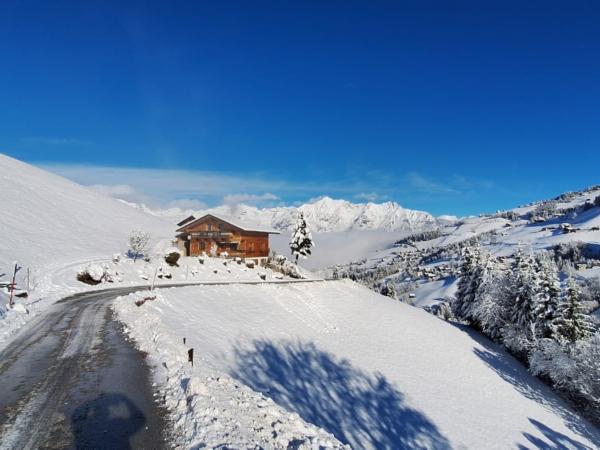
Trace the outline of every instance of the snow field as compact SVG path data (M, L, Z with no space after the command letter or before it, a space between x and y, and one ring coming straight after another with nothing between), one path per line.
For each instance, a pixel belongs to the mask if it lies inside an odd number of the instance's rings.
M159 366L165 361L168 368L185 358L185 347L181 344L178 360L163 352L162 338L182 344L184 336L196 355L195 371L227 376L268 397L289 412L298 414L302 419L333 434L338 440L355 448L500 449L536 446L540 448L597 448L600 442L598 431L566 406L551 390L527 373L525 368L500 348L478 335L444 322L422 311L378 295L349 281L335 281L299 285L219 286L190 287L164 290L161 298L137 309L127 297L115 303L115 308L142 349L149 352L157 366L157 380L162 389L168 386ZM195 419L190 414L180 419L190 430ZM176 392L178 382L171 382Z
M113 307L127 324L125 331L139 346L143 351L148 352L158 387L156 394L158 403L163 402L168 409L174 426L172 432L174 444L179 448L203 447L214 448L249 448L286 449L291 445L298 449L339 449L346 448L329 434L304 421L296 414L286 411L268 398L250 389L226 374L214 370L204 364L200 354L193 367L188 363L188 349L197 343L191 335L185 346L182 338L163 328L161 311L174 307L159 291L152 294L156 299L147 301L140 307L135 306L135 302L150 296L148 292L137 293L118 298Z

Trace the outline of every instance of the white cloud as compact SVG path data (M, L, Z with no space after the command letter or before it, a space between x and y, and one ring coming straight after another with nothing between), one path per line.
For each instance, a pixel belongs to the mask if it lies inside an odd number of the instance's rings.
M377 201L380 197L377 193L373 192L369 193L361 193L354 195L354 198L358 200L363 200L369 202L373 202Z
M183 210L192 210L196 211L205 209L209 206L206 203L199 200L193 199L178 199L173 201L172 201L167 204L167 208L179 208Z
M420 192L428 194L460 194L460 191L439 181L429 179L415 172L411 172L404 178L411 188Z
M132 186L123 184L115 185L106 185L99 184L88 186L92 189L104 195L126 199L126 197L138 194Z
M186 170L114 167L41 163L41 167L111 196L133 202L142 203L154 208L180 207L184 209L203 209L224 203L232 205L243 203L259 206L278 206L286 204L299 204L326 196L357 201L381 201L393 199L402 204L404 199L412 201L413 207L417 204L456 198L473 192L477 193L481 188L480 183L470 182L458 176L444 180L432 179L415 172L404 174L360 173L328 180L303 179L295 181L278 179L264 173L232 173Z
M257 200L271 200L279 198L270 192L293 192L297 187L301 192L302 186L293 186L288 183L262 176L247 176L199 171L109 167L80 165L38 164L43 168L84 185L91 186L108 195L130 201L143 202L153 206L165 206L180 199L212 204L220 203L227 196L233 196L235 192L249 193L236 195L256 196Z
M242 194L231 194L227 195L223 198L224 204L234 205L244 203L250 205L254 205L261 204L267 202L272 202L280 199L279 197L271 193L265 193L260 195L244 193Z

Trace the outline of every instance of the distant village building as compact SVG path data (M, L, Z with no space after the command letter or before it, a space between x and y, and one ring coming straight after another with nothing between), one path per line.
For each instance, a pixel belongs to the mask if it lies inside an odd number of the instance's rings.
M177 246L185 256L197 256L205 253L209 255L218 256L225 253L232 257L255 258L267 257L269 253L269 234L279 234L279 232L269 228L242 222L238 220L212 214L207 214L197 219L191 216L178 223L177 236Z

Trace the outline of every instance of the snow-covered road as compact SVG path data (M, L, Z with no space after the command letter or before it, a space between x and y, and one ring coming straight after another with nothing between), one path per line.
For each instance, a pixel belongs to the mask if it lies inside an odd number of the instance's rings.
M154 401L149 375L144 356L125 339L108 306L115 296L132 289L125 289L79 294L68 298L52 306L48 313L32 321L0 355L0 449L59 448L91 448L99 445L103 448L165 448L163 437L165 426L164 414Z

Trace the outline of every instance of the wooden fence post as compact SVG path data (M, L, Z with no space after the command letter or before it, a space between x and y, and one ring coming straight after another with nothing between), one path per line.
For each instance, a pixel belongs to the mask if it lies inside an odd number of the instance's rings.
M21 269L15 261L12 283L10 289L9 308L12 308L13 304L13 297L14 291L16 287L16 276L17 272Z

